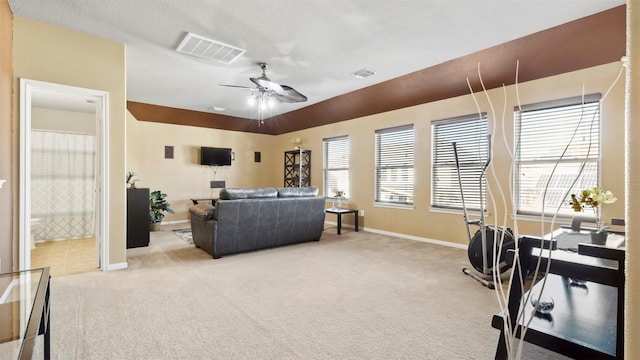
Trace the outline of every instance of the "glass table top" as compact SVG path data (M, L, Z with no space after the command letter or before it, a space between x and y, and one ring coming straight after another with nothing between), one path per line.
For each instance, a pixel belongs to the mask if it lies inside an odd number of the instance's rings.
M20 356L29 324L30 317L33 311L41 281L48 281L48 268L41 268L10 273L0 274L0 359L16 359Z

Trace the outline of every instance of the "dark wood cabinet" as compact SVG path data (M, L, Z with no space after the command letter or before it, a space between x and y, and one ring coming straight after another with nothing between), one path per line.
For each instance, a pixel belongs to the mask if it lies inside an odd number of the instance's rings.
M295 187L310 186L311 184L310 178L311 174L311 150L299 150L286 151L284 154L284 187Z
M127 191L127 248L131 248L149 246L150 232L149 203L150 192L148 188L129 188Z

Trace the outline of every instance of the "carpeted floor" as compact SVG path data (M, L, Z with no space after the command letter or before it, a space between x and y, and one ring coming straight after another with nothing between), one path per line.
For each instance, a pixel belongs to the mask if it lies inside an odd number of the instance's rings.
M321 241L227 256L215 261L203 251L182 240L171 229L152 233L150 247L128 249L128 269L109 272L94 272L55 278L51 281L52 359L492 359L499 333L490 326L491 317L498 309L494 293L461 273L461 268L469 264L464 250L364 232L344 231L341 236L335 235L335 227L324 231ZM558 359L558 355L546 353L537 348L528 346L522 359ZM39 336L34 358L42 356L41 340Z

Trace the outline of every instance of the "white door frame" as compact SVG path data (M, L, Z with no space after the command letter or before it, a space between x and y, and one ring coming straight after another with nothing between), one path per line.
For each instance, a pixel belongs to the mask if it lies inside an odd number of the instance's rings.
M32 97L34 90L42 90L94 98L96 102L96 112L97 124L96 128L97 152L100 156L95 160L99 163L98 172L96 176L96 242L100 269L104 271L108 270L109 264L109 245L108 226L109 222L108 201L109 184L108 180L109 158L108 145L109 115L108 110L109 99L108 92L20 78L20 154L19 229L19 270L29 269L31 265L31 227L30 223L31 213L31 136L31 115Z

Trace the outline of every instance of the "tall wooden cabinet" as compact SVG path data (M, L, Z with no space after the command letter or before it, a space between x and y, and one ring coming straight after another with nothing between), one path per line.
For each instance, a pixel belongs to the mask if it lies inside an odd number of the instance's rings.
M296 187L311 186L311 150L301 150L296 150L286 151L284 154L284 187Z
M127 191L127 248L131 248L148 246L150 241L150 217L149 213L150 207L150 200L149 202L150 193L148 188L129 188Z

